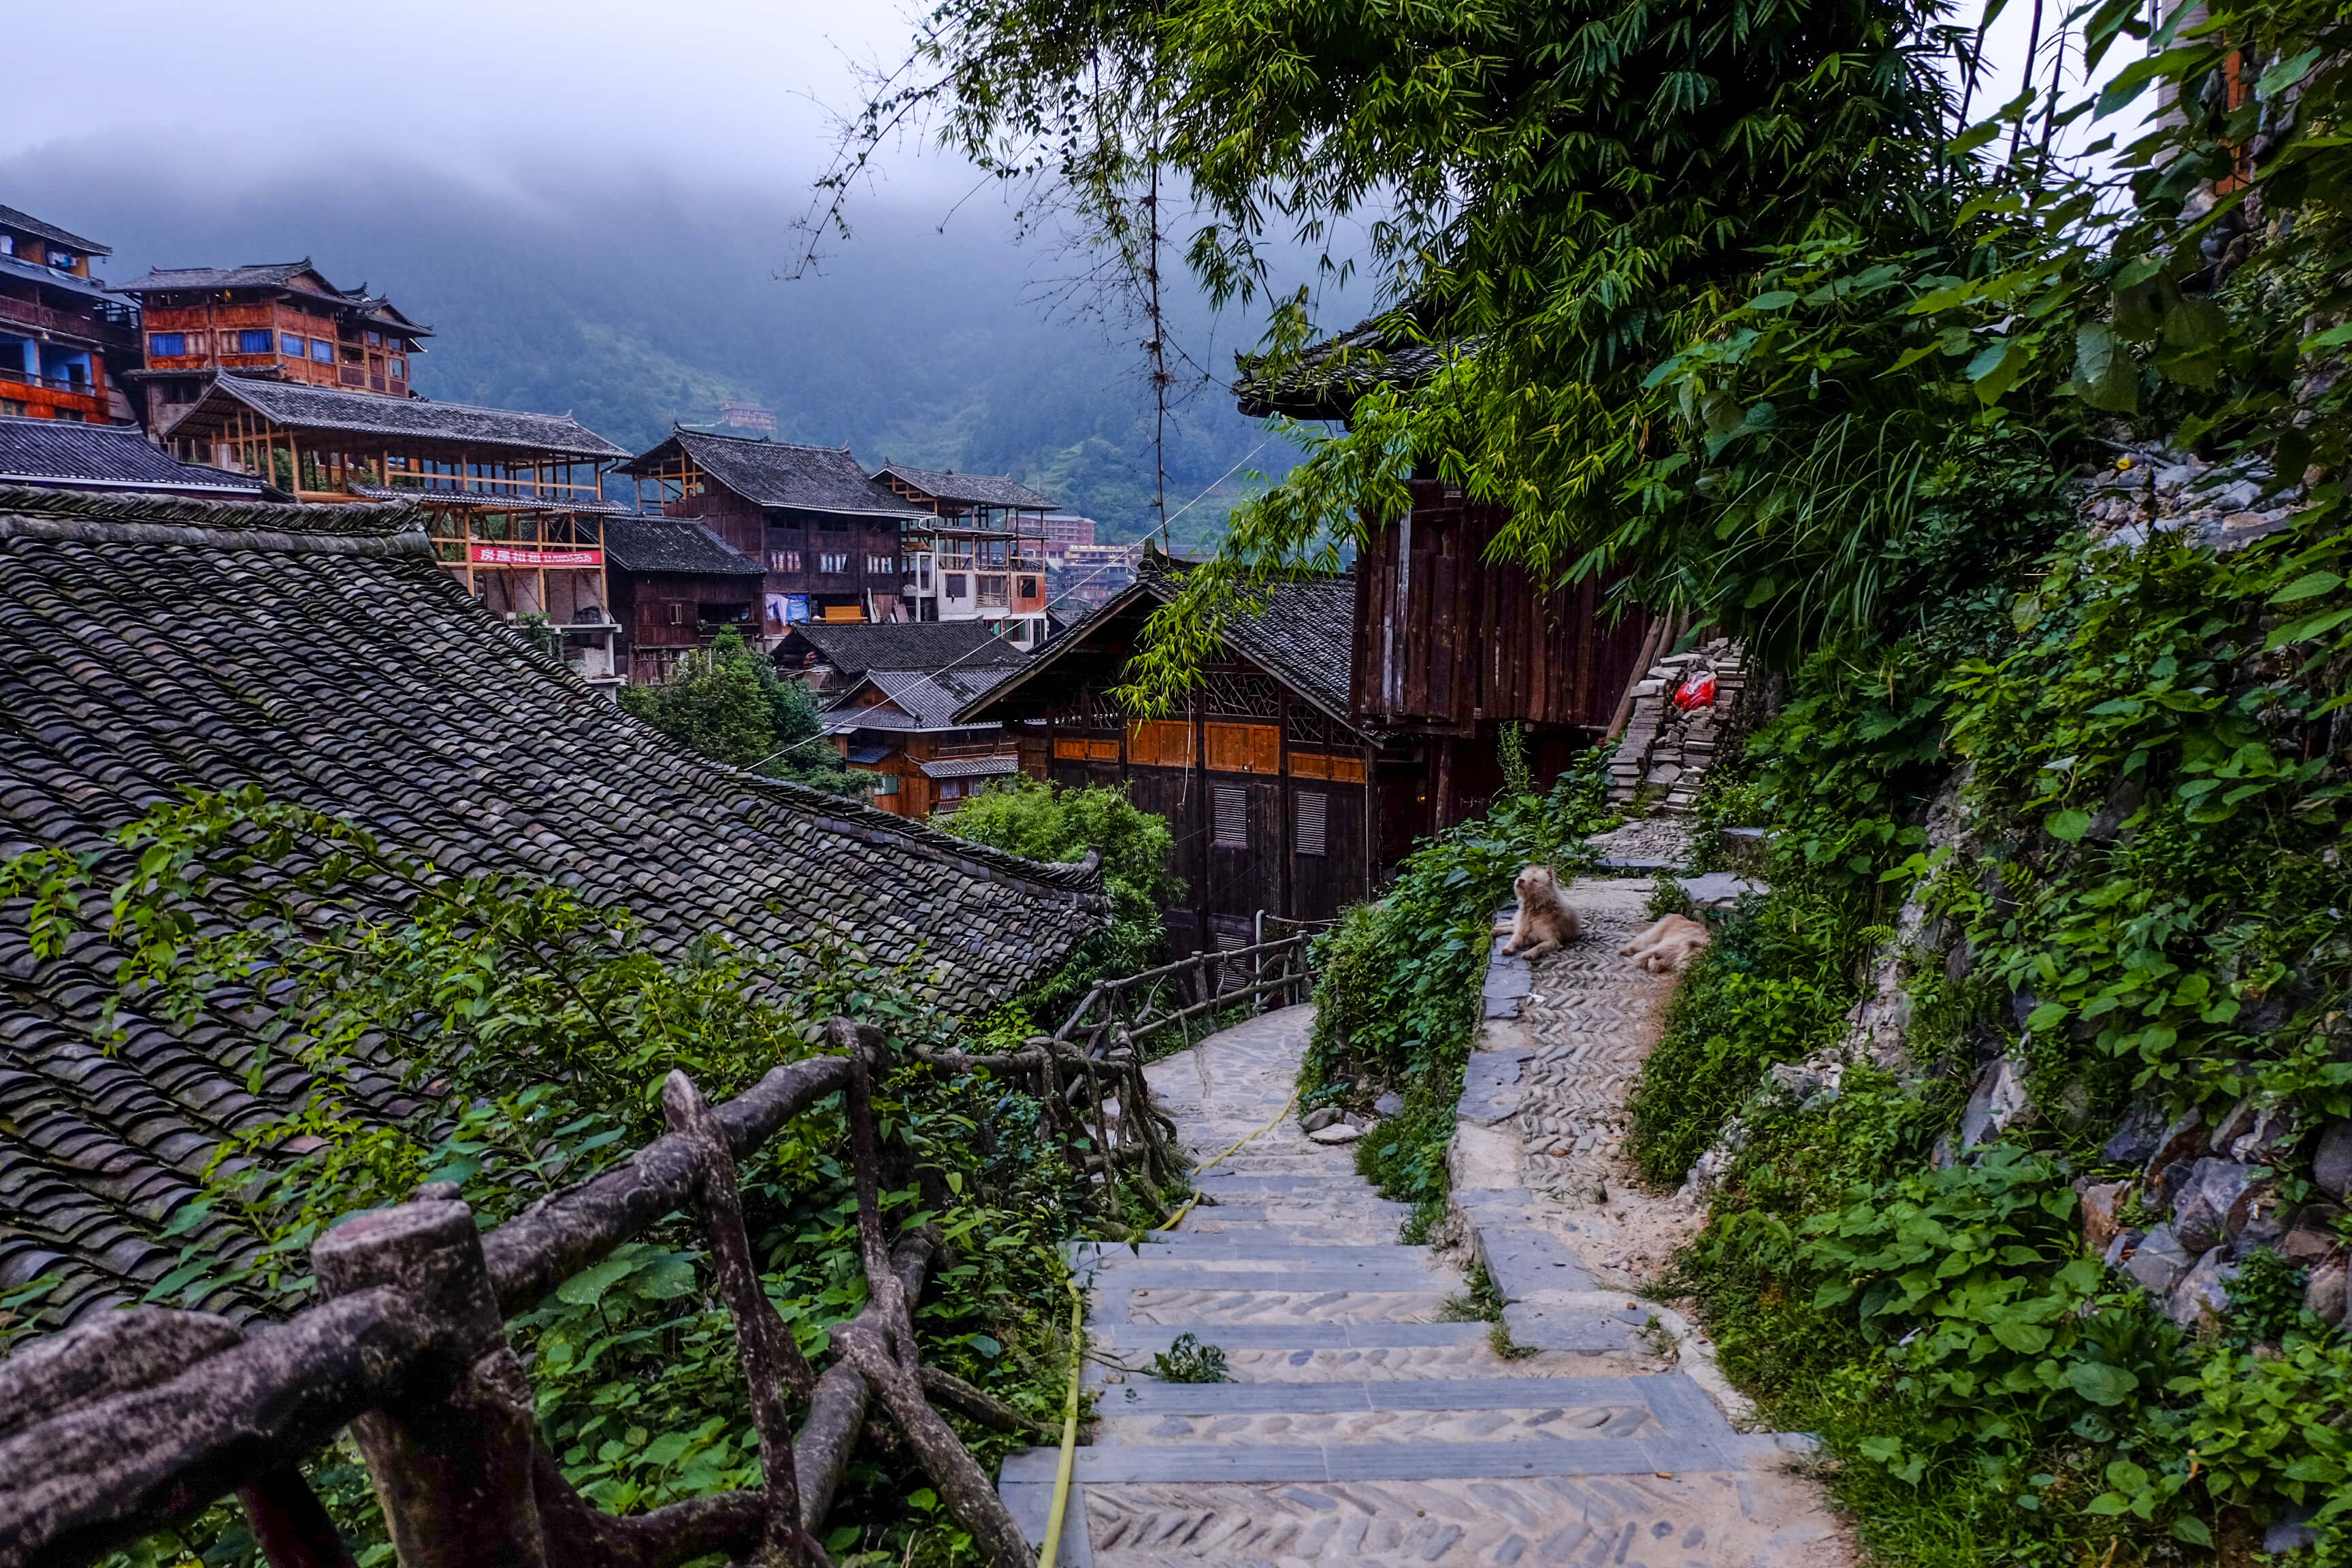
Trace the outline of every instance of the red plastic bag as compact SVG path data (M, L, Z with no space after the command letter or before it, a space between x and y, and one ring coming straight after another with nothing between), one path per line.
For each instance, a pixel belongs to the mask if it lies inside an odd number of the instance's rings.
M1717 688L1716 679L1712 671L1702 671L1686 679L1674 692L1672 701L1676 708L1686 710L1711 706L1715 699Z

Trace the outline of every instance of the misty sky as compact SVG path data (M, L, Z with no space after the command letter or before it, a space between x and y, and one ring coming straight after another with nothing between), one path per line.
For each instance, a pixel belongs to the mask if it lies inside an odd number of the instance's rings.
M577 198L583 178L803 184L829 153L831 113L858 100L857 67L888 66L902 57L920 0L417 0L351 7L282 0L223 0L197 10L159 0L79 0L72 5L14 5L0 31L18 61L89 61L120 50L118 69L47 68L10 73L10 114L0 121L0 175L13 155L44 153L101 167L109 151L169 159L192 179L229 187L297 168L327 172L349 159L419 164L470 183L551 199ZM943 155L908 145L885 159L874 199L921 202L944 212L971 187L971 174ZM1994 25L1990 51L1999 68L1978 104L1996 104L2015 92L2031 6L2019 0Z

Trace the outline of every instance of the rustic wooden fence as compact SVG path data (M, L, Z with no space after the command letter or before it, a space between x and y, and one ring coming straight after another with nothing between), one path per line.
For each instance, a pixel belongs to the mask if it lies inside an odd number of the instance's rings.
M775 1068L741 1097L711 1108L680 1072L663 1089L669 1131L618 1166L545 1200L485 1235L454 1186L420 1188L407 1204L359 1215L320 1237L310 1252L323 1301L282 1323L247 1330L216 1315L149 1308L106 1315L28 1345L0 1363L0 1568L79 1565L236 1494L272 1568L348 1568L353 1560L299 1466L348 1426L366 1463L400 1562L408 1568L664 1568L713 1553L766 1563L824 1564L815 1536L873 1403L879 1401L958 1521L1002 1568L1032 1568L1035 1556L935 1403L1005 1431L1034 1427L1022 1413L919 1359L909 1310L944 1255L941 1237L926 1228L885 1244L877 1194L886 1173L871 1111L870 1082L890 1061L880 1032L837 1017L826 1028L836 1053ZM575 1492L537 1436L530 1383L502 1325L669 1214L698 1210L737 1341L762 1460L762 1489L698 1498L625 1519L603 1512ZM1055 1140L1087 1183L1106 1229L1136 1234L1135 1204L1164 1215L1189 1167L1144 1085L1142 1041L1273 998L1304 999L1307 936L1201 955L1096 986L1063 1029L1000 1056L921 1050L939 1068L1010 1073L1037 1096L1040 1132ZM838 1358L819 1374L766 1296L751 1258L734 1167L794 1116L845 1089L868 1304L830 1337Z

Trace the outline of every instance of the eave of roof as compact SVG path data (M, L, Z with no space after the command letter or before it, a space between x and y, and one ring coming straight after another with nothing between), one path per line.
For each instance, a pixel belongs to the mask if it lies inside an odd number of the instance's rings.
M620 472L641 477L664 462L673 448L696 463L708 477L752 505L800 512L902 521L922 520L932 515L898 497L864 470L846 447L835 448L728 436L676 426L668 438L622 465ZM812 472L784 471L796 459Z
M0 256L0 272L76 295L94 301L110 302L109 290L98 282L16 257Z
M92 256L106 257L113 254L110 248L16 209L0 205L0 225L23 231Z
M223 399L233 399L283 427L450 443L454 445L556 455L578 460L606 460L627 457L624 449L581 426L573 417L351 392L286 381L266 381L219 373L200 399L171 426L173 435L193 425ZM510 426L505 434L496 431L501 422Z
M877 479L895 479L935 500L970 504L1007 507L1022 510L1052 510L1059 504L1011 477L960 473L950 470L928 470L891 463L874 475Z

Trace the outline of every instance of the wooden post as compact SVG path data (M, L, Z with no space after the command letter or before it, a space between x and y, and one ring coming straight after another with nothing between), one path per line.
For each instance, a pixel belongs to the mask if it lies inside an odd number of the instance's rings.
M238 1488L236 1495L269 1568L353 1568L353 1558L324 1508L298 1468L288 1467L269 1471Z
M673 1069L666 1079L662 1101L670 1129L691 1140L701 1158L701 1193L705 1220L722 1292L733 1321L759 1439L766 1501L762 1534L763 1546L783 1560L823 1564L824 1552L802 1524L794 1453L783 1387L788 1382L803 1403L814 1396L816 1380L793 1336L767 1297L751 1258L733 1160L724 1131L686 1073Z
M534 1406L528 1378L505 1340L498 1299L490 1284L473 1214L463 1202L437 1198L362 1215L321 1236L310 1251L320 1289L331 1299L382 1286L398 1289L434 1330L437 1350L397 1394L352 1423L403 1568L546 1568L547 1562L533 1489Z

